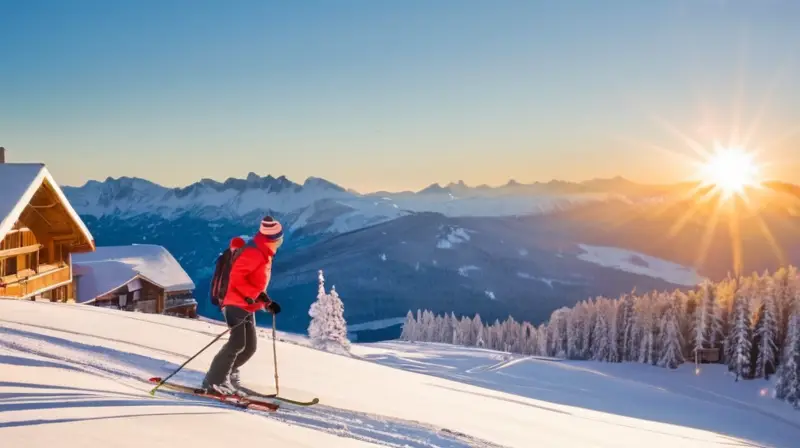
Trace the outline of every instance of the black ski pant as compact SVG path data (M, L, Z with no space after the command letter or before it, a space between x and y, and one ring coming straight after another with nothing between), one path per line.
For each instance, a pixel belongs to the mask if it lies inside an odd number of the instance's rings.
M238 369L249 360L256 351L257 343L257 335L254 314L234 306L228 306L223 309L223 314L228 327L232 329L229 334L229 339L220 350L213 360L206 376L205 383L209 385L219 384L225 381L231 372ZM241 323L238 327L234 326ZM242 323L245 319L247 322Z

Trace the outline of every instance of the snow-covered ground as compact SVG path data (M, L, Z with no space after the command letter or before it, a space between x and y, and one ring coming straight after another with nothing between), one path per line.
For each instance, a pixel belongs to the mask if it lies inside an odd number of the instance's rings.
M318 396L321 404L307 408L285 405L276 414L237 410L218 403L161 391L151 398L146 377L166 375L208 343L223 328L217 323L72 305L0 300L0 439L5 447L63 446L174 447L177 443L195 448L259 443L267 446L300 447L396 446L401 447L628 447L795 446L800 436L800 412L759 393L764 382L735 383L718 369L708 368L696 377L690 365L675 371L641 365L573 362L517 357L492 351L434 344L385 343L353 344L353 358L309 349L303 336L279 334L278 355L281 394L302 399ZM254 388L270 392L274 383L271 332L260 329L260 349L243 370L244 381ZM188 364L174 379L184 383L198 383L223 339Z

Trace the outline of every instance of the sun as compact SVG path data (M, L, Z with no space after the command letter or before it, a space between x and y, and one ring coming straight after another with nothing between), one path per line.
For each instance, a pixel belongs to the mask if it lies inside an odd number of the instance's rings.
M743 194L746 187L758 185L760 180L760 169L754 159L754 154L741 148L717 148L706 160L701 169L701 178L704 183L713 185L726 197L736 194Z

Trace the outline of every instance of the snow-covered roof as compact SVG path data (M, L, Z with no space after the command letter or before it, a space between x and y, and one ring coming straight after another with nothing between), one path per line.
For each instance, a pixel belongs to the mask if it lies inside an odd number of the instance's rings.
M85 224L70 204L68 200L45 166L39 163L0 163L0 215L0 239L4 238L7 233L11 230L43 182L47 182L53 190L69 215L89 243L93 244L94 239Z
M176 259L163 246L134 244L127 246L100 246L92 253L73 254L72 261L78 284L76 302L83 303L114 290L138 278L142 278L158 286L168 292L195 289L194 283Z

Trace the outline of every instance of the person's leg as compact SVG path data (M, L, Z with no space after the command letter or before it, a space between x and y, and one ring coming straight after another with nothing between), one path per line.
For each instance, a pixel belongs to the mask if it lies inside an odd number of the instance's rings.
M237 356L232 366L230 379L232 384L236 387L241 387L239 372L240 367L246 363L254 354L257 348L257 334L255 320L255 316L251 314L248 322L242 325L244 327L245 337L245 347Z
M229 339L223 346L213 360L203 382L203 387L208 387L225 383L238 356L245 349L247 342L247 328L250 323L245 323L231 330L229 334ZM233 327L238 324L244 319L248 317L249 313L239 308L229 306L224 308L223 313L229 327Z

